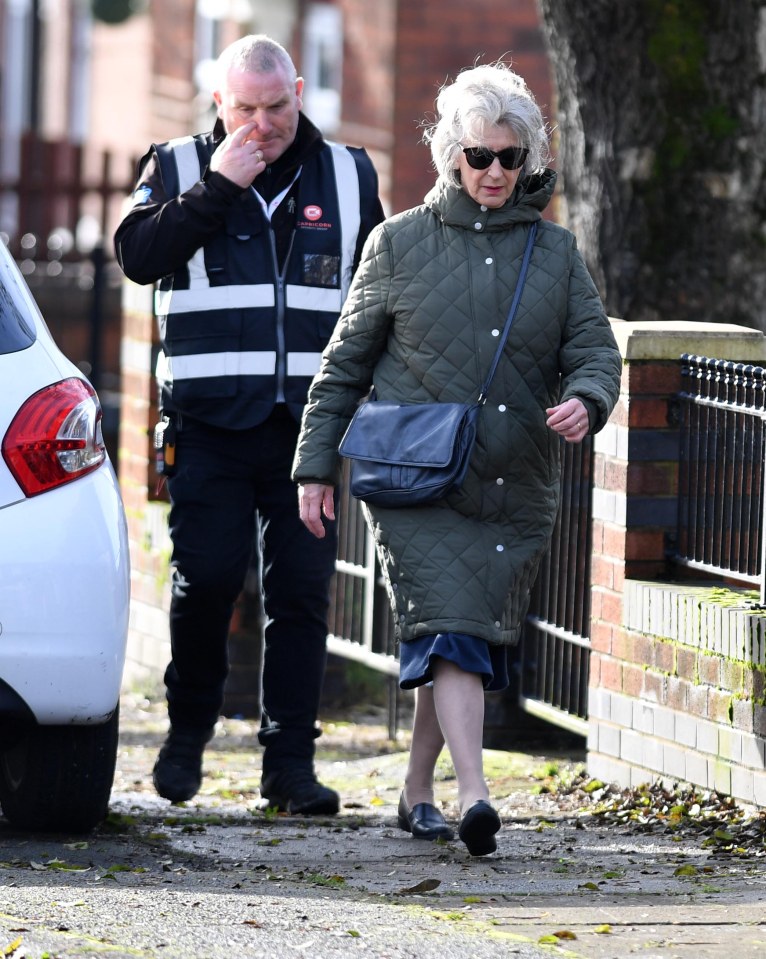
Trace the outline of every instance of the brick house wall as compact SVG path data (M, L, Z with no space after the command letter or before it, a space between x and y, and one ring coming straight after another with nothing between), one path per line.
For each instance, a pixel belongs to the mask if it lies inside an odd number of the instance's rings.
M475 0L470 4L455 2L407 2L403 0L379 0L374 6L364 0L336 0L344 18L343 117L338 139L367 147L380 174L382 195L388 212L397 212L419 204L435 180L429 149L422 143L423 121L433 116L436 96L441 85L475 62L510 61L527 82L546 116L553 120L555 108L551 75L535 0L521 0L511 6L491 0Z
M381 198L387 212L392 212L391 180L393 139L392 120L395 110L395 87L391 73L396 41L396 13L397 3L393 0L380 0L373 5L362 0L340 0L336 5L342 8L344 25L341 126L335 139L349 144L366 148L378 172Z
M153 82L148 110L151 119L150 136L152 141L161 142L174 137L187 135L194 131L194 103L196 88L194 83L195 29L195 5L187 0L168 0L151 5L152 40L151 57Z
M393 81L395 85L395 113L393 123L392 180L392 208L397 211L419 204L435 179L429 150L421 141L423 131L420 124L426 117L433 117L435 100L440 86L464 68L501 59L511 63L526 80L546 116L553 119L555 111L549 65L540 28L537 6L534 0L504 4L489 0L473 0L469 3L422 3L400 2L397 6L396 42Z

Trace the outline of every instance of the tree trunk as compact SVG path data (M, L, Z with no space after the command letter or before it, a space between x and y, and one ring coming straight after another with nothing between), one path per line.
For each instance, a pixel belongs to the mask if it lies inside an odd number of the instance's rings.
M610 313L628 320L682 320L728 322L766 330L766 190L766 0L538 0L558 89L558 160L564 221L575 233Z

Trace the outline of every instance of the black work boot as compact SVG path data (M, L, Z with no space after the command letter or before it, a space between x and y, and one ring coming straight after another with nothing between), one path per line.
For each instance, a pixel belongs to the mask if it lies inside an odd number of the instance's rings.
M205 746L212 736L212 732L185 729L181 730L171 728L165 742L161 749L153 770L153 783L159 795L175 803L191 799L199 790L202 777L202 758Z
M338 794L318 781L311 766L299 765L264 774L261 783L261 795L270 807L292 814L313 815L333 815L339 812L340 801Z

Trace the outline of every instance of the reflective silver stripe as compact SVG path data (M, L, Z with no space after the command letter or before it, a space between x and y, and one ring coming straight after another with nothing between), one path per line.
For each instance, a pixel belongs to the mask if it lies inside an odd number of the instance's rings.
M334 165L341 224L341 304L344 302L352 279L357 240L361 223L359 179L355 161L349 151L342 145L330 142L331 154Z
M221 309L235 309L265 307L272 308L275 303L274 287L270 284L249 285L214 287L160 291L155 291L155 311L157 315L162 316L174 313L196 312Z
M221 377L245 375L256 375L273 376L276 368L276 353L272 351L254 351L250 352L232 352L197 354L191 354L165 358L165 377L167 381L173 381L211 377Z
M169 140L167 145L172 150L178 173L179 185L179 193L187 192L201 177L200 165L195 143L193 137L185 136Z
M193 137L187 136L168 141L168 146L172 148L172 154L177 168L179 184L179 194L191 189L201 178L203 172L200 167L199 159ZM209 288L209 280L205 266L204 251L201 246L193 255L188 262L190 288Z
M288 308L339 313L342 303L340 290L331 288L304 286L287 284L285 290L285 301Z
M166 356L163 351L159 351L157 358L155 373L157 382L160 387L171 381L171 377Z
M287 376L294 376L313 377L319 370L322 356L321 352L292 352L287 354Z

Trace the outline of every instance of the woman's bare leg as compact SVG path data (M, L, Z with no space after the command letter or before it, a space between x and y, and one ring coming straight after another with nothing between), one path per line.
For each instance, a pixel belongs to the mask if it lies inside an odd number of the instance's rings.
M433 785L435 766L445 742L437 717L434 702L433 690L429 685L416 688L415 697L415 710L411 746L404 788L405 800L410 810L414 805L422 803L434 804L434 790Z
M482 753L484 714L484 690L480 674L467 672L448 660L436 658L433 667L433 701L435 718L449 750L458 780L458 793L461 816L476 800L489 800L489 792L484 774Z

